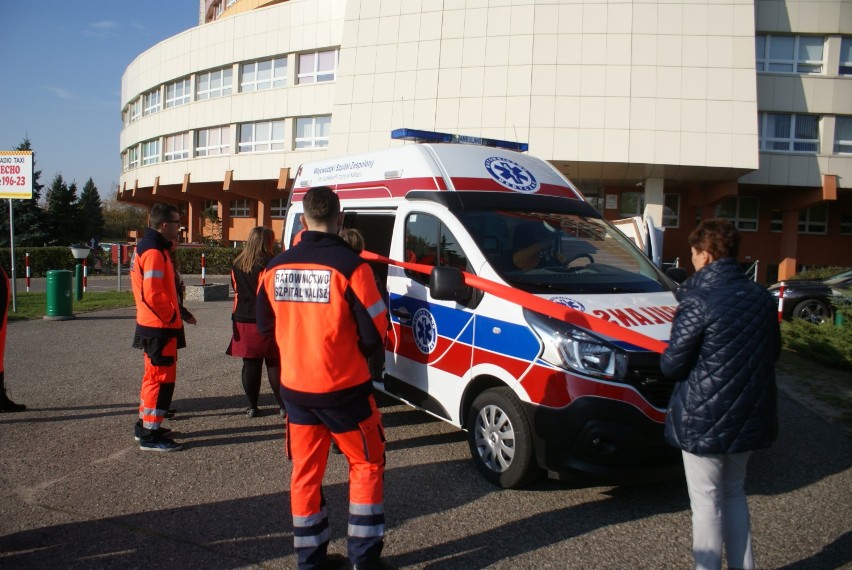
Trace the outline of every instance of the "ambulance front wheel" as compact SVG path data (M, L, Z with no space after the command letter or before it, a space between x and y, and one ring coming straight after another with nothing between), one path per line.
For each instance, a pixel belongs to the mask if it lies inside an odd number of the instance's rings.
M521 406L511 390L506 387L488 389L475 399L469 412L467 425L469 445L474 462L485 478L494 484L503 488L520 488L532 482L541 475L542 471L535 462L531 429Z

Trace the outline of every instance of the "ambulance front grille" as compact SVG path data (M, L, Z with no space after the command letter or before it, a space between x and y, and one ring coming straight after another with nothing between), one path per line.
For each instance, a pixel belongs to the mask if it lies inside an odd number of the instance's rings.
M675 382L665 377L659 369L659 354L653 353L630 354L629 361L629 370L625 381L636 388L645 399L655 407L663 409L667 408L670 397L673 391Z

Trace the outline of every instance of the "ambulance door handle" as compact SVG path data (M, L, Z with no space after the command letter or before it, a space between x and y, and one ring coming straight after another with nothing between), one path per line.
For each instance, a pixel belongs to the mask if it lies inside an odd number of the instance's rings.
M396 308L391 311L394 316L399 318L400 320L406 322L411 320L411 314L408 309L404 307Z

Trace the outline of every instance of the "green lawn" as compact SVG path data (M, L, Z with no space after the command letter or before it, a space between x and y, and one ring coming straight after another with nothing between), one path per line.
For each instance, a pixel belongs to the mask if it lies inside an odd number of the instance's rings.
M134 302L132 292L128 291L121 292L117 291L107 292L86 292L81 300L72 299L72 313L82 313L100 310L134 306ZM46 293L25 292L17 294L17 312L12 311L11 300L9 307L8 319L10 322L21 320L41 319L45 316L47 307Z

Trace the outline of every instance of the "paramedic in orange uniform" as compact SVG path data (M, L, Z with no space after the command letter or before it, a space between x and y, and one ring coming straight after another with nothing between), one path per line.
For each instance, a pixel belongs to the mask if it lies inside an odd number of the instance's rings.
M135 427L135 436L142 451L177 452L183 447L167 436L168 430L160 426L170 406L176 379L177 349L186 346L181 315L181 308L170 249L177 240L180 226L180 215L175 205L157 204L152 207L149 218L149 227L137 246L131 265L130 274L137 312L133 346L144 350L144 369L140 399L139 418Z
M338 236L342 218L338 196L329 187L315 187L304 195L303 235L299 243L271 260L262 274L257 304L257 321L260 332L275 335L281 355L281 394L288 412L286 450L293 464L291 480L291 506L294 528L294 546L300 570L329 568L338 557L326 555L330 534L322 486L330 445L333 439L348 459L350 484L348 538L348 556L355 569L389 568L381 558L384 532L383 487L385 444L382 423L372 392L367 356L382 349L387 327L387 309L375 283L371 267Z

